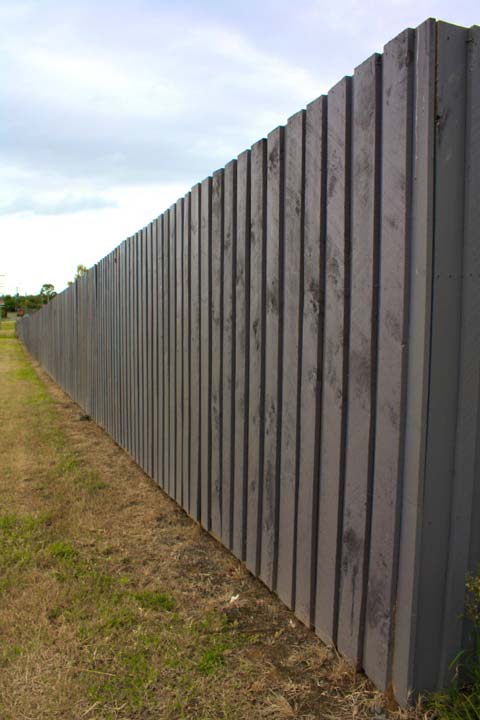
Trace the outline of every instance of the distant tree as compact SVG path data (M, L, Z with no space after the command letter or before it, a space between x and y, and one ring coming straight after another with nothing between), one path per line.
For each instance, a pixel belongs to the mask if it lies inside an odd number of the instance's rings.
M41 286L40 295L44 304L48 303L57 293L56 292L53 284L46 283Z
M75 280L87 274L88 270L89 269L85 266L86 265L81 264L77 265L77 271L75 276Z

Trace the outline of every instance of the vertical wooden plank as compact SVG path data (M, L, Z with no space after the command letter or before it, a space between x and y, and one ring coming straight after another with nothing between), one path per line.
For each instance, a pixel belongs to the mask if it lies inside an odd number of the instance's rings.
M465 157L467 43L468 33L466 29L440 22L437 26L437 57L435 165L435 212L434 227L431 355L423 519L422 557L419 572L419 591L418 612L420 619L416 633L417 670L415 680L419 687L430 689L442 686L450 679L449 665L459 648L454 637L461 638L462 622L455 611L461 612L468 548L460 549L457 521L466 530L472 474L467 473L455 474L456 438L462 443L464 437L456 437L456 424L464 407L459 405L459 383L468 383L463 392L469 394L474 390L463 375L460 360L462 345L462 289L465 206ZM460 593L460 606L453 600ZM448 580L456 584L452 587L447 584ZM469 274L474 268L465 268Z
M353 85L352 132L352 224L351 257L349 368L348 389L348 412L346 438L345 480L337 645L343 654L360 664L362 654L366 583L367 579L375 429L376 381L378 256L380 211L379 180L381 61L379 55L374 55L355 70Z
M381 162L382 200L378 337L378 368L376 422L379 429L375 445L371 540L368 579L363 667L381 689L386 688L390 675L391 634L398 553L399 508L399 496L402 474L402 460L405 408L405 378L407 354L408 326L407 289L411 178L413 64L414 36L413 31L405 31L385 47L383 61L382 114L382 158Z
M133 399L133 432L134 436L133 449L133 458L138 464L139 452L139 354L138 347L139 343L138 330L138 233L134 233L132 245L132 334L133 357L133 375L132 379Z
M235 267L236 272L235 279L235 446L233 492L233 528L232 549L235 555L241 559L245 559L246 488L246 480L248 448L248 409L249 325L249 259L250 193L250 151L246 150L237 159L236 254Z
M199 183L191 190L191 394L190 398L191 406L191 454L190 495L190 515L196 520L200 520L200 502L201 498L199 485L200 477L201 448L200 443L200 231L200 203L201 187Z
M165 398L166 393L165 382L165 345L166 341L165 318L165 286L164 263L165 248L164 215L160 215L157 221L157 251L158 311L158 326L159 330L158 347L158 381L159 385L158 408L158 480L159 484L163 489L165 486L165 470L166 464L165 455L166 451L165 436L166 431Z
M322 392L320 471L317 577L315 620L316 632L328 643L336 640L336 630L338 591L339 549L342 527L346 405L348 361L348 312L350 233L350 128L351 78L345 78L328 93L327 151L327 218L325 264L325 305Z
M266 245L266 304L265 327L266 344L265 357L265 436L264 459L264 483L262 507L262 527L260 577L270 589L275 589L278 542L278 506L279 494L282 379L283 319L283 239L284 217L283 209L284 199L284 127L279 127L270 133L267 140L267 222Z
M429 19L417 29L415 47L415 93L413 113L412 184L412 212L409 278L409 328L407 385L402 510L398 580L396 600L394 649L392 680L396 698L404 705L409 701L413 681L415 660L416 604L419 546L423 500L430 352L432 269L434 187L435 82L436 70L436 22Z
M321 386L323 348L324 278L326 219L325 205L326 199L326 137L327 97L320 97L309 105L306 112L305 165L304 277L303 298L303 345L302 350L300 424L301 429L300 446L296 548L295 613L307 625L313 624L317 554L318 486L320 439Z
M183 224L184 230L183 259L183 379L183 427L182 450L183 485L182 505L185 510L190 511L190 494L191 472L190 457L191 435L191 415L190 392L191 362L191 283L190 278L191 274L190 261L191 230L190 217L191 208L190 201L190 192L184 198L184 213Z
M154 432L153 409L154 386L153 373L153 344L154 340L153 327L153 294L152 290L153 280L153 264L152 260L153 252L153 236L155 223L151 222L147 227L146 266L146 296L147 318L146 330L147 336L147 358L146 362L147 368L147 442L146 465L146 471L150 477L154 476L153 464L154 450Z
M246 564L252 573L258 574L260 567L260 553L263 489L265 405L265 291L266 269L265 259L266 231L266 157L267 145L266 140L260 140L251 148L250 243L250 278L249 289L250 299L249 328L249 399L247 489Z
M468 572L478 576L480 559L480 545L477 531L480 485L477 461L480 428L479 407L480 388L478 368L478 359L480 355L480 335L477 322L480 308L480 247L478 241L478 232L480 217L478 198L480 183L480 27L473 27L468 31L466 65L463 69L466 75L466 99L465 158L464 239L462 277L460 360L458 411L456 429L455 463L448 564L447 569L442 653L439 682L442 686L450 680L450 661L468 641L469 623L465 618L465 581ZM457 62L462 69L462 57ZM457 82L462 80L459 70Z
M211 273L212 277L211 286L211 315L212 319L211 326L212 335L211 340L212 369L211 392L211 427L212 431L211 448L211 532L220 539L222 535L222 477L223 473L222 460L222 414L223 338L222 326L223 274L224 218L224 170L214 173L212 181L212 204Z
M150 292L151 314L151 323L150 327L151 337L151 407L152 417L151 440L152 444L151 465L152 477L157 484L159 481L159 445L158 441L159 435L159 393L158 358L158 350L160 330L159 328L158 287L158 218L152 222L151 231L151 240L150 275L151 285Z
M137 285L136 298L137 346L137 372L138 382L137 419L138 437L137 458L136 463L143 467L144 427L143 428L144 405L144 388L143 365L143 314L142 301L143 303L142 290L143 256L143 230L139 230L137 238L137 257L136 280Z
M200 365L200 388L201 398L200 402L201 486L201 523L209 531L211 527L211 377L212 369L211 346L211 191L212 185L211 178L206 178L201 185L201 224L200 247L200 302L201 322L200 351L201 356Z
M228 548L232 548L233 524L233 495L235 444L235 289L236 267L236 236L237 164L235 159L225 166L224 177L224 229L223 252L223 300L222 317L223 331L222 336L223 346L222 408L223 412L222 425L222 541Z
M282 433L280 471L277 593L287 606L293 608L295 601L295 547L299 460L300 419L299 415L303 306L303 254L305 155L305 111L300 111L288 120L285 137L285 176L284 229L285 233L284 256L284 321Z
M179 199L175 205L176 219L176 266L175 270L176 306L176 356L175 360L176 370L176 397L175 401L176 423L176 441L175 446L176 458L175 469L176 467L175 499L181 506L183 502L183 460L182 451L184 419L183 396L183 343L184 339L183 328L183 249L184 235L183 218L184 212L183 199Z
M146 226L142 232L142 256L141 279L141 307L142 347L142 379L143 383L142 390L142 425L143 431L142 460L142 467L145 472L149 473L150 432L149 423L149 400L150 390L149 386L148 337L148 327L150 310L148 300L148 273L147 266L148 262L147 253L149 226Z
M134 331L133 318L133 236L128 239L128 276L127 280L128 284L128 335L129 339L128 354L128 368L129 376L128 383L129 405L129 453L133 458L134 446L134 393L133 370L133 335Z
M176 493L176 373L176 259L176 219L175 206L173 205L169 211L169 325L169 437L169 480L168 491L171 497L175 499Z
M164 453L163 488L168 494L170 486L170 437L171 433L170 416L170 368L169 357L170 335L170 310L169 305L170 301L169 254L169 211L167 210L163 215L163 311L164 333L163 356L164 384L163 382L164 394Z
M480 84L479 80L480 60L480 28L474 25L469 32L469 50L467 74L466 178L465 224L465 236L466 250L464 258L464 266L468 265L472 268L468 278L464 275L466 284L464 306L466 308L464 317L467 325L471 316L478 317L480 284L474 280L480 276L479 245L475 244L476 230L480 225L480 206L477 200L477 192L480 185ZM477 520L477 510L480 506L480 480L477 472L474 481L471 506L469 560L469 570L472 574L477 573L480 566L480 525ZM478 356L478 336L465 338L465 355L470 360L465 362L464 377L473 377L478 383L478 376L473 376L473 364ZM463 450L466 465L471 470L469 451L470 439L467 434L467 441ZM480 453L479 422L479 414L476 418L476 457ZM471 409L466 407L463 412L465 424L469 422L468 415ZM475 387L471 397L475 397ZM475 328L475 324L468 326Z

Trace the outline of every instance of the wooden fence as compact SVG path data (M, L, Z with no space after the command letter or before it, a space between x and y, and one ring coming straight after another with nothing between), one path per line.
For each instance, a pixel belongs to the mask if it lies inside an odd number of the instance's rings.
M438 688L448 680L448 665L468 636L462 617L465 575L480 563L480 522L471 522L480 507L479 453L480 265L480 32L428 20L416 30L406 30L320 98L194 188L166 212L124 242L40 312L18 323L18 335L47 371L173 499L226 546L319 636L362 667L381 689L392 685L397 698L404 704L411 690Z

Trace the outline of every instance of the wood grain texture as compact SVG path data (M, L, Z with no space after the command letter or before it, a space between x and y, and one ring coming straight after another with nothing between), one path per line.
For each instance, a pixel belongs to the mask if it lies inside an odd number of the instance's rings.
M368 564L375 438L378 282L380 203L379 191L380 173L380 139L381 71L380 56L374 55L355 70L353 81L352 114L352 176L351 207L352 215L348 397L348 411L346 432L344 496L337 643L340 651L360 664L363 651L363 634Z
M265 280L266 206L266 140L261 140L251 148L250 235L249 331L249 396L247 490L246 549L246 565L252 573L258 574L260 565L260 552L263 482L265 383Z
M248 382L249 360L249 277L250 265L249 261L250 251L249 245L250 235L250 151L246 150L237 158L237 183L235 285L235 448L233 490L233 527L232 550L239 559L245 560L245 538L246 510L248 439Z
M201 201L200 220L201 224L200 243L200 310L201 318L200 325L201 329L200 338L200 433L201 455L200 467L201 505L201 522L206 529L211 530L211 385L212 367L211 344L212 323L211 312L211 275L212 271L211 254L212 179L208 177L201 183Z
M201 188L199 184L192 188L191 195L191 326L191 393L190 397L191 409L191 449L190 502L190 515L197 521L200 517L200 502L201 498L199 485L200 477L201 448L200 443L200 231L200 202Z
M379 687L386 689L390 676L394 599L398 553L400 494L402 475L402 454L405 419L406 366L408 341L408 255L411 184L411 165L412 127L411 123L413 80L413 31L405 31L385 47L383 59L381 172L382 180L382 216L381 220L378 340L378 368L376 422L381 431L375 444L371 540L367 593L363 665Z
M325 642L335 642L337 628L339 556L342 530L345 439L346 424L349 312L350 215L350 146L351 78L345 78L328 93L327 152L326 244L325 257L325 302L323 356L319 508L318 529L317 585L315 605L315 629Z
M222 382L224 357L223 352L222 311L223 289L223 258L224 236L224 174L222 169L213 175L212 186L211 283L211 397L211 531L218 538L222 538L222 493L223 457L222 448L223 426L223 399Z
M320 437L321 385L323 349L324 280L326 217L326 140L327 97L320 97L306 108L305 163L304 269L302 355L300 403L300 436L296 548L295 609L297 616L307 625L313 624L314 617L317 553L318 487Z
M304 204L305 146L305 111L301 111L289 119L285 132L284 252L283 305L284 344L283 348L282 433L280 471L279 515L278 556L277 581L276 589L279 596L288 607L294 608L295 568L295 547L299 460L299 447L300 429L299 425L301 356L303 315L303 240Z
M266 254L265 363L265 433L262 512L260 577L270 589L274 588L276 581L278 538L278 512L280 465L279 461L280 445L282 380L281 373L283 338L283 238L284 218L283 214L285 157L284 150L284 128L278 128L269 134L267 141L267 211Z
M191 435L191 403L190 399L191 377L191 250L191 230L190 215L191 211L190 192L184 198L184 234L183 257L183 376L183 427L182 450L183 486L182 506L189 513L190 507L191 467L190 461Z
M235 448L235 366L236 330L235 317L236 297L235 293L236 271L236 211L237 189L237 164L234 160L226 165L224 173L224 230L223 253L223 307L222 311L223 337L223 362L222 395L223 408L222 423L222 542L231 550L233 539L233 515L234 507L233 500Z

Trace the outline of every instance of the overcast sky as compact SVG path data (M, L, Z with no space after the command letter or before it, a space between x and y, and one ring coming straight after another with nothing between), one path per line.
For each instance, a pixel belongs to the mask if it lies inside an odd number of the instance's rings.
M224 1L108 0L0 0L0 276L3 292L37 292L46 281L63 290L79 263L91 266L133 232L141 228L201 180L328 89L407 26L414 27L430 16L469 26L480 23L480 0L300 0Z

